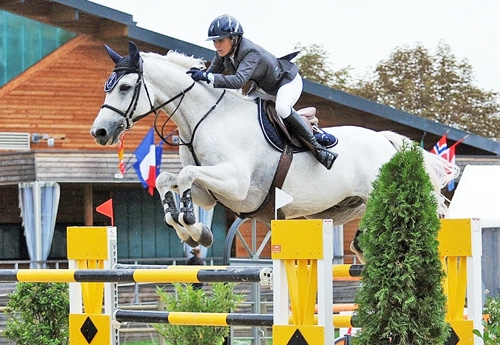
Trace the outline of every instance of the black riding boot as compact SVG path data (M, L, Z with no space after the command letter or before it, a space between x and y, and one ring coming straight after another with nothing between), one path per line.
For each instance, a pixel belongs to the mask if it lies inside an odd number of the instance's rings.
M317 160L329 170L332 166L334 162L337 157L337 154L329 151L319 144L315 138L310 128L306 124L299 114L292 110L291 114L287 118L283 119L286 125L290 127L294 134L299 137L304 144L310 149Z

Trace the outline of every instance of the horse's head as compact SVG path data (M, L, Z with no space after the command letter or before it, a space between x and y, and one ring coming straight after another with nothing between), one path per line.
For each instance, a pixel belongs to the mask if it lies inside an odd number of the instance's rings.
M103 145L111 145L117 143L121 133L131 128L135 122L151 112L153 95L145 88L143 77L143 62L138 48L133 42L129 42L129 55L122 57L110 48L105 46L108 53L111 58L115 63L113 71L104 85L104 90L106 93L105 100L90 130L91 135L95 137L97 143Z

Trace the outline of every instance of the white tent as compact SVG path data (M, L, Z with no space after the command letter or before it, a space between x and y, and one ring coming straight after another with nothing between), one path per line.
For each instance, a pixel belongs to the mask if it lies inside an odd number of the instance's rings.
M479 218L482 235L482 275L483 291L488 296L500 296L500 186L500 165L485 165L479 166L467 165L464 170L461 178L450 204L448 218Z
M482 227L489 226L500 227L500 165L485 165L479 166L467 165L464 170L461 178L450 204L448 218L480 218Z

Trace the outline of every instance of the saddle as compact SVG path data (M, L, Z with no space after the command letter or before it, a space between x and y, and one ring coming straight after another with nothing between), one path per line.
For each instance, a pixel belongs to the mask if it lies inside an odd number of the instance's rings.
M269 144L277 150L283 152L286 142L291 143L294 153L299 152L308 151L308 148L292 133L288 129L281 118L277 114L274 106L274 102L269 100L257 99L259 111L258 112L259 123L265 137ZM334 147L338 141L336 137L322 130L319 126L319 121L316 115L316 108L312 107L308 107L297 110L297 112L311 129L317 141L326 148Z
M269 191L261 205L254 211L246 213L241 213L237 215L241 218L253 218L260 220L273 219L275 210L274 205L276 189L281 189L292 161L294 152L309 151L293 134L291 134L288 130L282 119L276 114L274 102L257 98L259 123L265 137L271 146L282 153L281 154ZM335 146L338 142L337 138L332 135L321 130L318 125L318 119L316 116L316 110L313 106L297 111L312 129L317 141L325 147L329 148ZM281 209L277 209L277 215L278 219L284 219L284 215Z

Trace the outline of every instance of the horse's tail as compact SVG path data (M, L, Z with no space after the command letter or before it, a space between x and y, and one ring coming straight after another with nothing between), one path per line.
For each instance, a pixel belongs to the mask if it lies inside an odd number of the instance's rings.
M434 187L436 194L438 197L438 213L444 216L447 212L447 207L446 202L447 200L441 192L441 189L445 187L449 182L459 176L460 170L458 166L437 155L431 153L421 148L423 155L426 170ZM399 150L404 147L410 147L412 140L402 135L389 131L381 131L380 133L390 141L397 150Z

